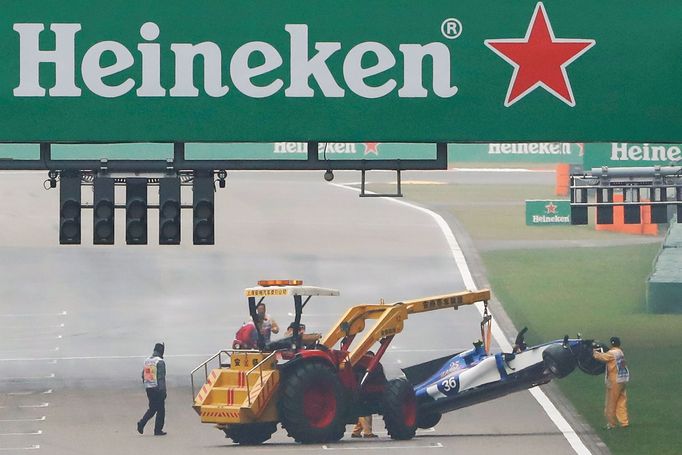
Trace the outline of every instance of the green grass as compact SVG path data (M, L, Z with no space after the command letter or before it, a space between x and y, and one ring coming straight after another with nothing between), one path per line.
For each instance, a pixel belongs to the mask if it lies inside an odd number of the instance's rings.
M621 337L632 375L628 390L631 427L628 431L608 432L597 430L614 454L679 454L682 446L682 432L678 431L682 398L677 392L682 374L682 364L679 360L679 353L682 349L682 315L655 315L644 313L645 281L659 245L638 245L591 249L588 253L582 249L566 249L486 252L482 254L494 292L518 327L529 326L529 342L538 342L581 331L584 337L606 340L614 334ZM595 430L603 427L603 378L576 373L558 382L561 389Z
M558 199L550 186L494 185L451 185L405 185L402 190L407 199L432 207L442 214L453 214L461 222L479 247L486 241L495 240L510 243L520 240L565 240L567 247L532 249L524 242L525 249L480 251L495 295L502 303L517 327L529 326L528 342L539 342L581 332L584 337L606 340L613 335L620 336L630 365L632 378L628 388L631 429L608 432L601 429L605 423L603 416L604 390L603 379L578 372L556 382L578 411L599 434L614 455L681 454L682 432L678 428L681 420L682 398L677 392L682 379L682 315L647 315L645 308L645 281L659 248L660 243L592 248L578 248L571 242L577 240L621 240L633 237L629 235L595 231L593 226L525 226L524 199ZM387 191L390 185L371 185L370 190Z

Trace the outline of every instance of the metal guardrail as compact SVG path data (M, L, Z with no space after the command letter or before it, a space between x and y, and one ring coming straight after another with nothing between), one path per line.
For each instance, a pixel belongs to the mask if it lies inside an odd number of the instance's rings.
M191 371L190 375L192 392L192 398L193 402L196 397L195 384L194 380L194 376L196 372L203 369L205 376L203 383L206 384L208 377L208 364L215 359L218 358L218 366L221 367L226 364L222 362L222 354L226 355L230 360L232 351L222 350L208 359Z
M191 371L190 375L192 392L192 400L195 400L197 394L195 386L195 374L200 371L204 371L204 376L203 385L207 382L208 378L209 364L216 359L218 359L218 367L227 367L231 362L232 354L236 352L247 355L247 362L248 360L248 354L252 353L257 354L262 354L262 351L254 350L240 350L232 349L230 350L221 350L209 358ZM249 404L251 406L250 389L250 385L248 379L257 368L259 371L261 387L263 387L263 375L262 366L275 355L283 350L275 350L246 373L247 393ZM230 362L223 362L223 355L227 357Z

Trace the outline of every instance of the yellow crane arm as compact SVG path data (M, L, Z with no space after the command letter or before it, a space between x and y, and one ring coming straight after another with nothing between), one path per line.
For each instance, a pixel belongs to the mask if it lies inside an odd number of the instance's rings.
M377 321L373 328L363 337L355 348L349 352L349 363L354 366L367 352L375 343L386 337L400 333L403 329L403 322L411 314L419 313L447 308L457 309L461 306L468 305L481 301L486 301L490 299L490 293L488 289L473 291L466 291L388 304L374 304L354 306L348 310L322 340L322 344L331 349L345 337L352 337L363 331L366 319L376 319Z

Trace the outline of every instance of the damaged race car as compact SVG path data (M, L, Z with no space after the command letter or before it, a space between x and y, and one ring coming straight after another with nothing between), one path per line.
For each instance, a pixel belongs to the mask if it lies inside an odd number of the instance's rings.
M568 375L577 367L582 371L591 375L603 374L605 369L604 364L593 359L592 353L595 348L604 349L603 345L579 337L574 339L565 336L563 340L557 340L531 347L525 346L524 337L527 327L518 333L513 352L491 354L482 341L475 342L473 349L402 369L408 379L413 384L418 402L418 415L417 424L419 428L429 428L435 426L440 420L443 413L497 398L519 391L550 382L553 378L562 378ZM486 346L490 345L488 336Z

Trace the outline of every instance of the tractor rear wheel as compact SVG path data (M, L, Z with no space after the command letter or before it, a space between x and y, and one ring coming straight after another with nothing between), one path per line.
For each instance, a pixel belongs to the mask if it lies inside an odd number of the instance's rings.
M277 424L274 422L265 422L261 423L243 424L230 425L224 428L225 435L233 441L234 443L242 445L258 445L270 439L272 435L277 429Z
M338 435L345 432L343 389L338 377L331 367L320 362L303 362L287 373L280 387L281 392L278 404L278 410L283 428L287 431L289 436L302 443L320 443L334 440L338 440Z
M417 427L417 402L414 390L412 386L406 378L398 378L388 382L384 393L383 406L383 417L388 434L392 439L401 440L407 440L412 439L415 435Z

